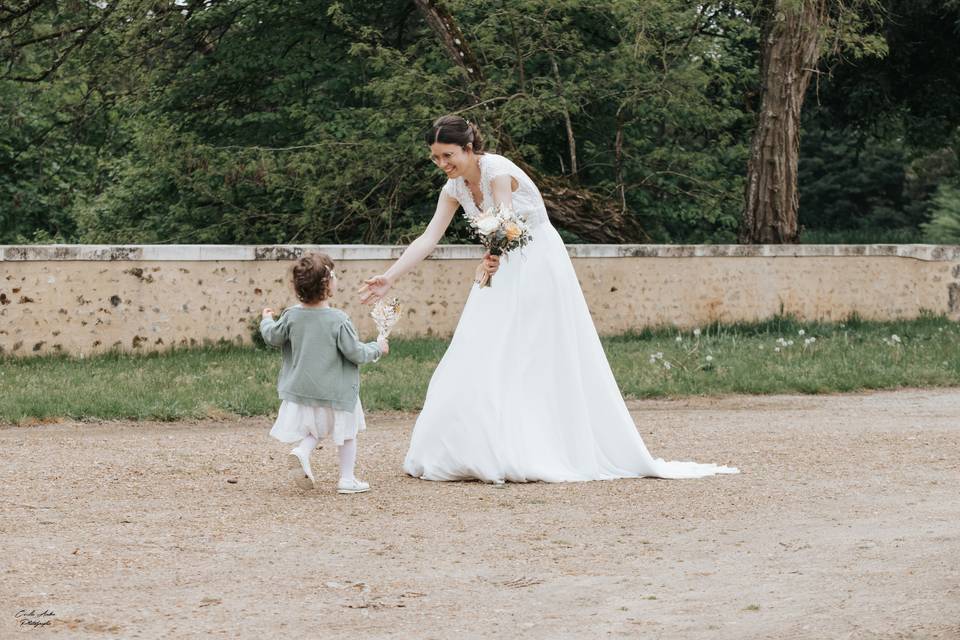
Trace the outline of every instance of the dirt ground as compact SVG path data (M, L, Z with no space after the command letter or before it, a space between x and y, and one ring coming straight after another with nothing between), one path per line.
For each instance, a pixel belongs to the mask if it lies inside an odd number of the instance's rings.
M696 480L629 480L553 485L435 483L410 479L400 469L415 415L371 413L360 446L359 472L374 488L367 495L335 495L335 453L329 445L313 457L320 489L304 494L287 482L283 446L268 439L269 418L224 422L172 423L134 422L70 423L0 428L0 444L7 455L0 478L2 554L0 637L233 638L504 638L851 639L960 638L960 390L909 390L840 396L731 397L630 403L644 440L655 456L737 465L743 474Z

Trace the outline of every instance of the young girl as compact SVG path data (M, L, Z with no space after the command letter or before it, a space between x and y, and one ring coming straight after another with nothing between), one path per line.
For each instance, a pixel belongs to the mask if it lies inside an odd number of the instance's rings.
M292 476L300 489L312 489L315 485L310 463L310 455L322 437L329 435L338 447L340 477L337 487L338 494L361 493L369 490L369 485L354 476L357 433L365 429L365 420L359 398L359 364L377 361L390 350L386 339L368 343L361 343L353 324L344 312L330 307L330 299L338 289L333 260L325 254L311 253L300 258L292 269L293 287L301 304L285 310L278 320L273 319L273 309L263 309L260 332L267 344L282 348L282 367L279 375L278 390L282 402L270 435L284 443L301 442L289 453L288 462Z

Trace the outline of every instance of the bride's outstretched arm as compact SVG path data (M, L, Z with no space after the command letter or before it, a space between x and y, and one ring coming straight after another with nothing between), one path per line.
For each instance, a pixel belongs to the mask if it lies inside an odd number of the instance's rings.
M359 291L362 295L361 302L365 304L371 302L384 296L394 283L429 255L434 249L444 234L459 206L456 200L441 192L434 215L424 232L408 246L401 256L384 274L365 280Z

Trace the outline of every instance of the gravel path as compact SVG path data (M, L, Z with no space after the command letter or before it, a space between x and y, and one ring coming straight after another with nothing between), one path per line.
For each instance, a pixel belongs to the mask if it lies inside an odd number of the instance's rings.
M226 422L170 423L138 422L70 423L0 428L0 443L7 456L0 475L0 531L3 539L0 637L131 638L506 638L849 639L960 638L960 390L909 390L855 395L704 398L630 403L650 452L659 457L736 464L743 474L688 481L630 480L555 485L536 484L496 487L475 483L433 483L407 478L399 470L415 415L372 413L360 442L359 473L374 486L370 494L335 495L335 454L329 445L313 457L321 489L301 494L284 476L285 447L267 439L268 418Z

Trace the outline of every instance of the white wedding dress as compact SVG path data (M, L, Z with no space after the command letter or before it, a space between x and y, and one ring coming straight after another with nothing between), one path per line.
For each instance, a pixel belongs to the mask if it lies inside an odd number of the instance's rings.
M506 157L488 153L479 156L484 209L493 205L491 180L508 173L520 184L513 194L513 208L527 217L533 240L526 247L503 257L490 288L473 286L451 342L432 377L421 413L416 422L403 469L413 477L442 481L474 479L489 482L567 482L633 477L690 478L737 472L735 468L690 462L669 462L651 457L626 407L603 350L570 259L558 233L550 223L540 193L528 176ZM459 201L467 217L481 213L462 178L448 181L443 190Z

